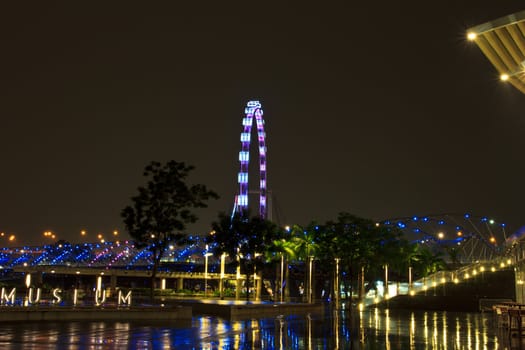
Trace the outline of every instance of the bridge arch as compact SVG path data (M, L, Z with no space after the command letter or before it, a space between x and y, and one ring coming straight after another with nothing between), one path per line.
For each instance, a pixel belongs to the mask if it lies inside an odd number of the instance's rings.
M429 215L394 218L381 221L379 224L396 228L402 231L405 238L412 243L424 245L436 252L442 253L444 258L450 260L459 259L461 263L472 263L478 261L485 261L503 256L507 253L509 241L507 233L507 225L485 216L476 216L468 213L460 214L447 213ZM453 251L456 256L451 256Z

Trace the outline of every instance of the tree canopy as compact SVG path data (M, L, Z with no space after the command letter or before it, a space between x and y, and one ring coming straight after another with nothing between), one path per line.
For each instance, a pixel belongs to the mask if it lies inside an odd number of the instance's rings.
M212 223L212 231L208 238L208 242L212 244L213 250L216 255L227 254L232 261L236 261L246 275L249 283L249 274L253 274L258 265L262 267L268 252L274 248L274 242L283 237L284 231L274 223L259 216L252 216L235 213L231 216L224 213L220 213L217 221Z
M146 185L138 187L138 195L131 197L132 205L126 206L121 213L126 229L138 246L149 247L153 255L154 266L152 276L152 286L160 260L170 244L178 244L183 243L186 237L185 231L188 224L195 223L198 219L194 210L198 208L206 208L208 200L218 198L217 194L201 184L188 185L187 180L188 175L195 168L182 162L172 160L164 164L153 161L145 167L143 175L148 179Z

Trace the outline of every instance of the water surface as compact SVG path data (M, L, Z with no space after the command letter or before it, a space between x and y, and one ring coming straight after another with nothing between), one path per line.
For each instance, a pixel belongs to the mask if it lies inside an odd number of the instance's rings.
M464 313L387 310L371 309L362 312L345 310L336 312L328 310L324 315L305 315L232 321L210 316L199 316L187 321L169 322L131 322L124 320L120 322L53 322L0 324L0 349L226 349L435 349L474 349L493 350L518 348L518 338L509 338L507 333L497 330L491 313Z

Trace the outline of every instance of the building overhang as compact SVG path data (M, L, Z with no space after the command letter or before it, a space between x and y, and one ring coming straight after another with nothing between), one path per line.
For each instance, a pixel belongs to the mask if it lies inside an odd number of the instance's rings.
M500 79L510 83L523 93L525 93L525 10L467 29L467 38L476 43L483 53L496 69L500 75Z

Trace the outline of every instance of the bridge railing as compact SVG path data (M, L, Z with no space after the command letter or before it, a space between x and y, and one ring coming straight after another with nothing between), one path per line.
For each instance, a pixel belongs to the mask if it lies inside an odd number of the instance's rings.
M400 295L414 295L425 292L430 292L444 286L445 284L450 283L458 284L464 282L480 274L495 272L504 269L508 269L523 259L518 260L515 256L503 256L485 261L479 261L466 265L454 270L442 270L430 275L414 281L410 284L406 282L399 282L391 281L381 296L376 293L372 293L364 297L364 305L376 304L384 300Z

